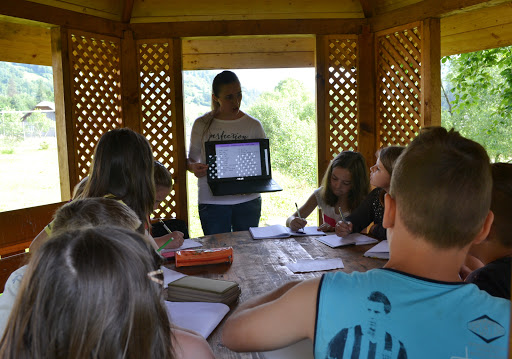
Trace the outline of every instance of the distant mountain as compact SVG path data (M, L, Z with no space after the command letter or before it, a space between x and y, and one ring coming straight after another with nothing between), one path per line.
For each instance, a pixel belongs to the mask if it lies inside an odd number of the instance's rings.
M52 68L47 66L41 66L26 64L4 62L0 62L0 110L10 109L11 110L30 110L38 103L44 101L54 102L53 89L53 85Z

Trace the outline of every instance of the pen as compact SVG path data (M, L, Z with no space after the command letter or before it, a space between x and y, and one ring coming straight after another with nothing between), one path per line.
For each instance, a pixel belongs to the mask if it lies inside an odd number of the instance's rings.
M169 244L174 238L172 236L170 239L157 250L157 252L159 252ZM160 218L159 222L162 223L163 227L170 235L172 232Z
M342 222L346 223L346 221L344 215L343 215L341 207L339 207L339 211L342 221Z
M295 203L296 208L299 219L303 220L302 219L304 218L301 217L299 209L297 203ZM301 229L297 230L297 233L299 230ZM304 230L303 231L304 233Z

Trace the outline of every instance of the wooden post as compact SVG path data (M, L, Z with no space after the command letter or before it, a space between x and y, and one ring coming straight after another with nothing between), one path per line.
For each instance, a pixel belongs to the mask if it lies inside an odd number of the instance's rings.
M429 126L441 126L441 60L440 55L441 51L440 38L440 19L431 19L423 20L422 63L423 73L421 79L421 84L422 94L421 105L422 127Z
M131 129L142 134L142 123L141 108L139 90L139 75L137 63L137 48L134 40L132 31L125 31L122 39L121 40L121 76L122 110L123 126Z
M52 63L54 84L55 109L56 123L56 130L60 179L61 200L65 201L70 199L71 195L72 186L78 182L78 176L76 162L75 142L72 115L71 83L69 63L68 44L69 38L67 29L63 28L52 28L51 33Z
M358 37L358 46L359 52L357 57L358 61L357 69L358 77L358 96L357 94L358 102L357 106L358 112L358 150L364 157L369 167L373 165L375 158L374 156L377 149L378 138L376 129L379 119L376 115L377 111L376 106L376 88L375 53L374 43L375 35L369 31L367 26Z
M176 195L177 211L177 215L180 219L188 221L187 171L186 160L187 159L185 137L185 119L183 106L184 100L183 96L182 61L182 42L180 38L175 38L170 41L172 48L172 61L170 70L172 78L172 95L171 110L173 114L174 124L176 127L174 134L176 137L177 167L177 176L174 187Z
M329 131L330 133L328 117L329 116L328 103L326 103L326 86L325 81L328 76L327 59L326 55L327 36L317 36L316 41L315 68L316 66L316 95L317 129L317 153L318 175L318 182L319 184L328 165L330 160L329 151Z

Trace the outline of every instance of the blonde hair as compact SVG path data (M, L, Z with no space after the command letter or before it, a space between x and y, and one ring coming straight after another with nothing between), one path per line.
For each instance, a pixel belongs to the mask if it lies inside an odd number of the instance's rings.
M52 236L53 236L65 231L74 230L85 227L94 227L102 225L107 226L118 226L134 230L142 228L140 219L133 210L126 205L114 199L100 197L92 198L78 199L68 203L61 207L56 211L52 225Z

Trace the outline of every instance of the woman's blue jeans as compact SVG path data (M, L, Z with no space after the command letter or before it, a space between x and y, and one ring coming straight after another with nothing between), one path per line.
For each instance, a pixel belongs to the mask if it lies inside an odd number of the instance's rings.
M234 231L244 231L249 229L249 227L256 227L259 225L259 221L261 214L261 197L256 198L256 199L238 204L232 205L199 204L199 214L204 235L223 233Z

